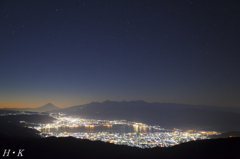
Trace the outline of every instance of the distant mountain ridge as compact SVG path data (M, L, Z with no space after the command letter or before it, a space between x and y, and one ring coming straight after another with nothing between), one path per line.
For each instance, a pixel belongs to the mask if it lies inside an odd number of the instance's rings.
M193 129L202 130L227 131L240 131L239 125L240 121L240 108L233 108L221 107L198 105L179 104L171 103L148 103L144 101L139 100L137 101L129 101L131 102L124 101L120 102L112 101L106 101L101 103L97 102L93 102L88 104L75 106L59 110L62 112L69 115L74 116L80 116L81 118L85 118L113 120L122 119L154 125L159 125L165 128Z
M111 101L107 100L101 103L99 102L92 102L88 104L73 106L66 108L61 109L61 111L67 111L65 112L71 111L75 111L79 109L83 109L87 107L99 106L107 106L110 108L112 108L118 106L126 108L126 109L135 107L136 109L142 108L147 106L150 109L155 109L172 110L191 109L198 109L205 110L220 111L229 112L240 113L240 108L232 107L222 107L216 106L198 105L183 104L171 103L158 103L160 102L149 103L142 100L132 101L120 101L122 102L115 101Z
M62 109L58 107L57 107L51 103L49 103L45 105L37 108L5 108L1 110L5 110L18 111L22 111L37 112L44 112L56 110L54 111Z
M209 130L225 132L228 131L240 131L239 122L240 124L240 108L228 107L222 107L199 105L178 104L174 103L148 103L144 101L140 100L136 101L124 101L120 102L107 100L107 101L101 103L99 102L94 102L87 104L83 105L79 105L61 109L55 106L50 103L44 106L37 108L11 109L6 109L9 110L22 111L43 112L47 111L54 112L61 112L68 115L73 116L77 116L83 118L93 119L112 120L118 120L123 119L136 122L140 122L152 125L159 125L165 128L177 128L185 130L191 129L202 130Z

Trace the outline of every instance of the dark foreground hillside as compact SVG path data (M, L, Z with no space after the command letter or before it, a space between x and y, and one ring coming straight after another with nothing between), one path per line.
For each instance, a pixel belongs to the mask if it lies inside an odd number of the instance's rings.
M151 158L190 158L198 159L215 158L240 158L240 138L236 137L222 139L202 140L194 142L185 143L180 145L168 148L164 148L142 149L119 145L115 145L98 141L92 142L94 141L76 139L71 137L65 138L41 138L36 134L36 130L26 128L24 124L20 124L18 120L22 120L30 122L51 122L53 119L45 116L5 116L0 118L0 156L3 158L18 158L41 159L75 158L101 158L108 159L117 158L132 159L136 158L140 159ZM240 132L228 132L223 134L223 136L217 136L220 137L237 136ZM22 157L17 157L19 149L24 149ZM8 157L4 156L4 150L8 151L11 149Z
M100 159L98 158L106 159L119 158L127 159L134 158L138 159L153 158L180 158L209 159L217 158L215 159L224 158L230 158L228 159L240 158L240 138L233 138L219 139L205 140L187 143L176 146L169 148L164 148L142 149L119 145L115 145L98 141L93 141L76 139L71 137L65 138L39 138L17 139L9 138L5 136L0 138L0 143L1 157L3 154L5 149L11 149L11 152L7 158L18 158L17 155L12 153L13 151L18 152L19 149L25 149L22 153L23 157L22 158L36 159L65 158L80 158L84 159L93 158Z
M9 116L0 116L0 134L2 134L6 135L10 137L19 137L24 138L29 137L35 137L39 138L39 135L36 134L38 133L36 130L32 129L28 129L25 124L21 124L20 121L24 121L32 123L49 123L53 121L54 119L45 115L13 115Z

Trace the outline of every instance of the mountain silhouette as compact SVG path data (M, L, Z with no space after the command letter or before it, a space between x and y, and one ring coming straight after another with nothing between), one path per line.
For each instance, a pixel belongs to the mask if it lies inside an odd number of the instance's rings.
M62 108L57 107L51 103L49 103L45 105L37 108L5 108L1 110L5 110L18 111L22 111L37 112L46 112L55 110L59 110Z
M212 106L196 105L181 104L169 103L148 103L144 101L139 100L137 101L130 101L128 102L124 101L120 102L112 101L106 101L101 103L97 102L93 102L88 104L70 107L70 108L61 109L61 112L74 116L80 116L83 118L104 119L109 120L122 119L154 125L159 125L165 128L193 129L202 130L229 131L239 131L240 115L240 108L229 108Z

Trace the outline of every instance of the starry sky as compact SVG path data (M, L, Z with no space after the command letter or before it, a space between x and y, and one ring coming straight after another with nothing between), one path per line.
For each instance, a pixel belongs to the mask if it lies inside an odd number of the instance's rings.
M0 0L0 108L9 107L38 107L50 102L61 108L92 102L102 102L106 100L120 101L143 100L150 102L183 103L185 104L222 106L231 107L240 107L240 0L223 1L213 0L141 0L59 0Z

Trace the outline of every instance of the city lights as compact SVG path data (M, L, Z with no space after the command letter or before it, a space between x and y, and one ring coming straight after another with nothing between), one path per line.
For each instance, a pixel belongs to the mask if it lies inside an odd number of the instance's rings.
M133 147L145 148L162 147L168 147L180 144L181 143L198 140L207 139L209 135L219 135L220 133L213 131L202 131L190 130L185 132L181 130L175 128L172 130L167 130L157 125L153 126L141 123L132 122L124 120L105 120L87 119L68 117L61 115L57 117L53 116L53 114L50 115L55 118L54 123L42 124L35 124L35 126L28 126L31 128L38 130L40 133L41 137L49 137L53 136L58 137L67 137L71 136L80 139L88 139L92 141L100 141L107 142L120 145L125 145ZM93 130L94 128L102 126L111 129L114 125L129 126L133 127L134 132L127 132L129 133L121 132L96 132L92 131L88 132L65 132L51 131L51 129L57 129L61 127L65 128L67 127L71 128L75 127L84 127ZM151 130L156 130L153 132L147 132L146 129Z

